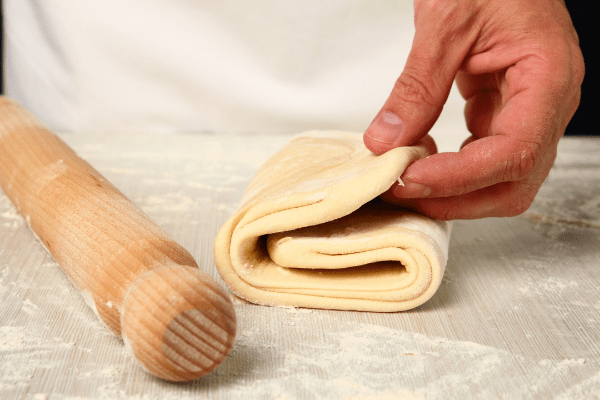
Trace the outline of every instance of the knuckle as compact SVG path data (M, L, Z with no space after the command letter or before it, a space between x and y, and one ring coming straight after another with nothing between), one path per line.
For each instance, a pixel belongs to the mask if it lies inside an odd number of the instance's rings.
M571 73L572 80L567 80L566 84L573 86L581 86L585 73L585 64L583 54L579 42L579 37L574 27L571 25L567 28L560 29L549 37L551 45L550 50L554 56L553 59L556 63L562 60L565 64L564 69Z
M459 2L444 0L428 0L421 2L421 5L425 7L428 15L430 18L434 18L439 22L440 26L456 27L457 23L458 22L463 19L465 14L467 15L472 13L473 8L464 3L472 3L468 1ZM466 9L471 9L470 13L461 12Z
M422 60L414 60L413 64L417 64L416 66L406 67L402 74L395 83L393 94L395 98L394 99L398 104L421 105L431 106L432 107L436 106L436 99L432 87L433 83L428 78L424 72L428 70L427 66L429 62Z
M572 63L572 68L574 77L575 85L577 86L581 86L583 82L585 75L585 64L583 56L581 49L577 46L573 53L572 60L571 65Z
M502 175L499 180L503 182L518 181L523 180L531 174L535 168L541 151L541 145L535 142L531 142L518 152L514 153L511 157L504 161L504 165L502 169Z
M565 96L570 97L572 93L580 88L583 82L585 75L585 65L582 53L580 47L576 44L564 41L556 40L548 45L547 53L545 55L548 75L546 81L547 88L559 102L564 100Z
M434 21L440 32L444 34L446 38L455 39L458 37L462 37L473 30L474 26L478 25L477 21L479 18L482 7L482 2L475 0L464 0L460 1L448 0L421 0L419 3L419 13L425 16L430 21Z
M422 1L421 4L426 7L429 15L435 15L439 17L442 16L446 16L450 14L457 6L456 2L449 2L445 0L428 0L426 1Z

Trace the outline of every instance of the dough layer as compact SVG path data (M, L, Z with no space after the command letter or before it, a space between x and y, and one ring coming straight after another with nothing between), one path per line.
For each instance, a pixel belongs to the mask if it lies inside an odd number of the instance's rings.
M245 193L240 207L221 229L215 241L215 262L223 280L236 295L256 304L333 309L372 311L400 311L417 307L429 299L439 287L447 260L450 229L449 222L436 221L411 211L388 205L378 200L378 196L389 188L412 162L427 155L423 147L402 147L377 157L364 147L361 134L341 132L308 132L294 138L260 168L251 181Z

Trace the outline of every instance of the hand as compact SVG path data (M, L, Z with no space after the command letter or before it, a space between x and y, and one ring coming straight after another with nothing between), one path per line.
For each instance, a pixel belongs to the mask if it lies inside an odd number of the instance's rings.
M465 115L468 128L472 136L464 142L460 152L434 154L411 165L400 178L406 186L394 186L381 197L386 201L409 206L431 217L441 219L462 219L519 215L528 208L549 172L556 156L558 142L579 104L584 67L577 36L564 3L560 0L415 0L415 37L407 62L388 99L364 135L365 145L376 154L381 154L395 147L409 145L422 141L432 148L432 139L426 135L440 114L455 78L461 94L466 100Z

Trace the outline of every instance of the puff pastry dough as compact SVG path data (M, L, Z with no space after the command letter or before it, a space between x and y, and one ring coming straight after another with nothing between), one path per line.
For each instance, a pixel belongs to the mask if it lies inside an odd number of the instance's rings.
M451 223L434 220L410 211L385 204L376 198L395 182L410 163L427 155L423 147L408 147L398 148L378 157L364 147L360 134L341 132L308 132L296 137L262 166L252 179L244 195L241 206L219 231L215 243L215 262L222 279L236 295L256 304L317 308L389 312L411 309L427 302L439 287L447 260Z

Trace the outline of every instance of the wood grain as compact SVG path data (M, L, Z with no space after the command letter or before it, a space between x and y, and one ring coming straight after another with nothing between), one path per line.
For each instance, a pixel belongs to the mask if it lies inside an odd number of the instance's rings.
M0 183L5 193L24 217L33 231L79 290L90 307L115 335L121 336L144 368L160 378L176 381L195 379L210 372L223 361L229 352L235 336L235 312L226 292L209 277L200 272L192 256L92 167L18 105L3 97L0 101Z

